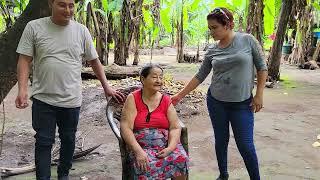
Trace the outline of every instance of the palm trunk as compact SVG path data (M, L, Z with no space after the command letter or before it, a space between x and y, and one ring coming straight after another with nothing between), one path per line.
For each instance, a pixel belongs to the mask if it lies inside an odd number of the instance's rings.
M152 12L155 26L160 28L160 23L161 25L160 18L160 0L154 0L154 1L153 5L154 9ZM161 33L159 33L155 40L155 47L158 48L159 48L160 34Z
M96 43L97 45L97 50L99 57L100 60L103 65L105 65L107 64L106 55L106 46L107 38L106 40L107 32L106 33L107 28L106 21L104 16L99 12L95 12L95 13L97 20L97 26L99 34L98 34ZM99 9L102 9L102 2L99 0L97 2L97 4Z
M263 11L264 7L263 2L263 0L250 0L249 6L249 10L247 18L247 33L249 33L256 37L256 38L260 43L263 47L263 37L264 33L263 22L263 15L264 17Z
M123 3L123 7L121 11L120 20L119 34L115 30L115 36L114 34L115 40L115 56L114 63L119 65L121 66L126 65L127 61L127 59L129 56L129 45L131 41L133 32L133 25L131 21L132 20L131 16L130 7L130 0L128 3L128 0L124 0Z
M134 28L133 32L134 40L134 56L133 65L138 65L139 59L139 54L140 30L140 24L142 12L142 6L143 0L137 0L134 5L134 7L135 9L133 14L134 18Z
M114 38L113 21L113 17L112 13L110 13L107 18L108 20L106 21L109 21L105 24L107 24L107 38L106 36L107 41L107 45L106 49L107 47L106 54L106 64L109 64L109 56L110 48L110 44L114 42L113 40Z
M185 61L183 59L183 46L184 42L183 37L183 12L184 0L181 0L182 2L180 21L180 25L179 23L177 27L180 27L177 29L178 33L177 31L178 36L178 40L177 44L178 42L177 58L177 62L181 63L181 62Z
M172 17L171 22L172 31L171 34L171 47L174 47L175 45L174 36L175 38L174 33L175 35L174 31L175 27L174 26L174 20Z

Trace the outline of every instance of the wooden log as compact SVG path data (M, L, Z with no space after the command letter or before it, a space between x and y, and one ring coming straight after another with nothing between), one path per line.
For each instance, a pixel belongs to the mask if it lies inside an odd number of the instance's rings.
M316 61L311 60L307 62L302 65L299 65L299 68L302 69L307 69L314 70L319 68L319 67Z
M107 79L113 79L111 80L118 79L124 79L128 77L135 77L139 76L139 73L140 67L136 66L120 66L113 64L114 65L106 66L105 68L105 72ZM83 79L97 79L92 69L90 68L84 68L81 73L82 80Z
M196 54L193 54L187 53L183 55L183 58L184 62L193 63L197 62L196 61Z
M316 49L313 55L312 60L316 62L317 60L318 62L320 51L320 40L318 40L317 44Z

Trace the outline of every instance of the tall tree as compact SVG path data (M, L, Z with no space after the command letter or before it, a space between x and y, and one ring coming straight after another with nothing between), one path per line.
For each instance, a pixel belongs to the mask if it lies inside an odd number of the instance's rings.
M184 15L183 11L184 5L184 0L181 0L181 11L180 20L181 21L177 20L177 55L176 57L178 62L180 63L184 61L183 56L183 48L184 44L183 33L183 23Z
M107 31L106 33L107 28L106 21L106 17L99 11L95 11L97 22L98 27L97 28L96 45L97 53L98 51L99 58L103 65L105 65L107 64L106 55ZM96 3L99 10L103 9L101 0L96 0Z
M133 5L133 20L134 28L133 32L134 50L134 56L133 65L138 65L139 60L139 56L140 34L140 27L142 15L142 8L143 0L136 0L134 4Z
M296 0L294 4L294 16L297 16L297 31L294 44L293 51L290 57L289 56L290 61L294 64L297 64L303 66L306 61L308 61L308 56L312 55L308 52L310 51L312 44L312 35L313 15L312 8L311 4L306 1L308 0Z
M106 57L106 62L107 60L106 64L108 64L109 55L110 49L110 43L111 45L114 41L113 42L114 34L114 27L113 16L112 12L109 12L107 15L107 29L106 27L107 32L106 33L107 35L106 40L107 38Z
M114 53L114 63L119 65L121 66L126 65L127 61L127 59L129 56L129 45L131 41L133 29L133 25L131 21L132 17L130 9L130 1L126 0L124 0L120 16L120 19L118 28L114 30L115 46Z
M264 15L263 11L264 7L263 0L250 0L248 11L247 22L247 27L246 31L256 37L256 38L260 43L262 46L263 44L264 29L263 25L264 25L263 21Z
M276 35L276 39L274 40L272 48L270 54L268 58L268 72L270 77L272 81L279 80L280 78L280 74L279 70L280 66L280 62L282 46L284 41L284 38L286 31L290 13L292 8L292 0L283 0L282 2L280 15L277 27Z
M8 29L4 33L0 34L0 91L3 96L0 95L0 104L4 98L15 84L16 84L17 80L16 75L17 56L16 49L23 31L27 23L32 20L42 17L50 15L50 11L48 5L48 1L40 0L30 0L26 8L19 18L16 21L12 27Z
M156 27L160 27L160 22L161 24L160 19L160 0L154 0L153 4L152 13L153 18L154 22L154 24ZM159 48L160 34L158 34L155 40L155 45L158 49Z

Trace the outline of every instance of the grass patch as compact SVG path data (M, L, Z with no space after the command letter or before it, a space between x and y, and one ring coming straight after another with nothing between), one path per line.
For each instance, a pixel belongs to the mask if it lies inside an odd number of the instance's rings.
M280 80L282 86L287 89L291 88L295 88L297 87L297 83L291 79L288 75L281 75Z

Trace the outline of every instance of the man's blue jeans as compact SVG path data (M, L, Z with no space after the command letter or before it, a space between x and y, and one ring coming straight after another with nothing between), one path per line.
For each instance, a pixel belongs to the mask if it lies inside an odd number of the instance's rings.
M254 122L254 116L250 104L252 100L252 97L244 101L240 102L227 102L219 101L213 98L209 89L207 96L207 105L210 117L214 131L215 139L215 145L216 155L218 163L220 174L223 176L228 174L227 165L227 152L230 134L229 133L229 122L232 128L236 143L239 151L244 161L251 180L260 180L258 161L254 144L253 136Z
M79 120L80 107L74 108L65 108L53 106L33 98L32 111L32 124L33 128L36 132L35 137L35 154L36 174L37 180L49 180L51 175L51 155L52 145L55 141L55 137L56 125L58 126L59 137L61 141L60 154L60 158L58 168L58 177L67 176L72 165L72 159L75 147L75 134L77 129L77 125Z

